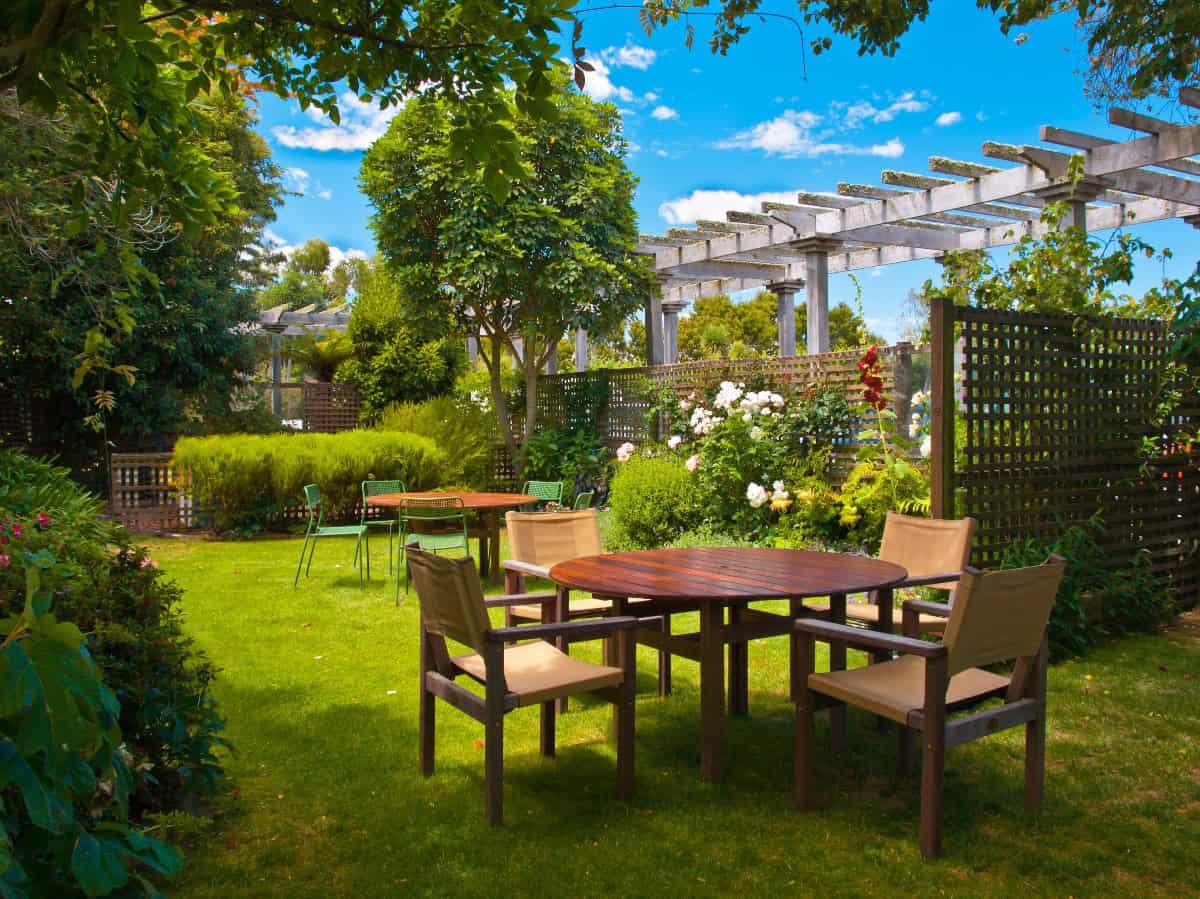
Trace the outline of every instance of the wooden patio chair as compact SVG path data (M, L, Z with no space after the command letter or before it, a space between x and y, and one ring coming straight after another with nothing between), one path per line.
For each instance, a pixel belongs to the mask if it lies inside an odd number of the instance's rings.
M878 558L902 566L908 573L909 577L894 589L923 586L949 591L951 604L958 579L968 562L976 521L970 517L954 520L921 518L888 511ZM846 603L847 622L878 628L880 608L873 593L867 603ZM945 618L939 615L921 614L909 623L910 631L903 631L910 636L942 632L947 624ZM900 631L905 626L901 607L898 601L893 607L893 631ZM805 609L818 614L828 614L829 605L806 605Z
M549 578L549 570L560 562L604 552L599 529L597 509L552 512L506 512L505 520L509 543L510 558L501 563L505 573L505 591L511 594L526 592L526 577ZM611 601L592 598L571 600L568 589L556 586L553 620L562 621L605 616L611 613ZM511 606L506 609L506 624L510 626L522 622L544 622L547 604L543 602ZM665 652L660 651L660 693L666 660ZM569 653L569 644L562 642L559 649ZM559 703L559 712L565 712L567 703Z
M1040 566L983 573L969 567L963 572L942 642L932 642L809 619L797 620L798 655L792 689L796 710L795 753L795 799L798 809L809 809L813 798L814 712L819 708L851 703L900 724L900 770L907 768L908 736L912 730L922 734L921 850L926 859L941 855L942 841L944 757L946 749L1015 726L1025 725L1025 805L1028 812L1039 811L1043 800L1047 655L1045 631L1066 563L1054 556ZM901 653L898 658L859 669L814 674L815 641L843 641L852 647ZM945 606L912 600L904 605L908 614L947 612ZM998 675L979 666L1017 659L1011 676ZM970 708L995 697L1003 703L950 720L947 714Z
M634 629L639 620L630 616L522 627L493 628L486 609L529 601L527 596L509 596L485 599L471 559L442 557L416 549L409 549L408 560L420 605L420 771L425 777L433 774L435 754L435 699L441 698L485 725L485 814L490 825L503 824L503 762L504 716L515 709L535 705L541 706L541 755L555 755L555 699L588 691L612 703L617 757L617 797L630 798L634 784L635 657ZM618 660L615 665L596 665L569 657L549 642L561 638L576 641L615 636ZM485 686L483 698L454 681L463 674ZM451 657L445 638L465 644L475 652Z

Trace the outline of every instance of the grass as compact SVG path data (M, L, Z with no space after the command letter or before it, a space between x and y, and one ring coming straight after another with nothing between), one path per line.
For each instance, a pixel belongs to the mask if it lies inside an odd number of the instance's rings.
M309 579L291 587L299 540L157 541L150 546L160 565L186 589L186 627L223 670L216 689L236 751L226 759L230 781L212 828L189 844L185 870L171 894L184 897L378 897L398 895L755 895L759 894L1032 896L1177 895L1200 892L1194 853L1200 842L1200 629L1124 640L1052 669L1046 810L1034 819L1022 813L1022 733L1016 729L948 753L945 859L922 864L917 847L918 779L894 780L894 740L852 711L849 753L836 760L828 754L828 724L819 719L821 809L802 815L791 808L791 708L787 702L787 640L760 640L751 647L751 717L729 721L726 781L714 786L698 781L698 681L694 664L675 661L675 695L663 701L654 694L654 657L643 648L637 715L637 796L627 804L613 800L614 754L607 738L609 706L584 701L560 719L557 760L537 756L537 711L529 708L508 716L506 736L506 828L490 831L482 822L482 727L443 703L438 710L438 772L428 780L416 774L417 607L414 599L395 609L383 551L374 553L376 580L360 592L349 542L322 541Z

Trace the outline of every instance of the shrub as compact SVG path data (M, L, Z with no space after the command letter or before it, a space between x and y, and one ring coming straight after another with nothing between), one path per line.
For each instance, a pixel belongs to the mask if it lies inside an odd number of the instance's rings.
M1103 637L1155 630L1168 622L1177 610L1169 589L1153 574L1148 557L1143 552L1136 555L1127 566L1116 567L1098 540L1103 535L1103 525L1097 518L1083 525L1066 526L1054 540L1027 539L1013 544L1005 551L1000 564L1006 569L1041 564L1052 553L1066 558L1067 568L1051 614L1048 637L1051 658L1055 660L1083 653Z
M87 851L100 853L109 876L123 878L128 855L168 874L178 864L167 848L120 829L126 820L139 821L146 813L179 808L195 796L211 793L223 773L215 756L223 724L210 694L215 668L182 632L178 607L181 592L163 576L123 529L100 518L101 503L72 483L66 470L14 452L0 452L0 617L8 616L7 628L26 628L19 640L28 642L22 651L40 665L38 674L52 707L59 697L47 679L65 675L79 694L80 727L102 726L102 735L87 737L93 772L111 791L98 818L90 814L102 792L84 788L84 781L62 784L51 766L56 756L47 750L28 762L61 806L50 818L44 815L17 839L33 841L36 828L45 831L40 847L15 850L21 865L37 884L52 883L45 895L74 895L59 879L70 873L94 894L100 873L65 865L78 832L60 833L72 803L80 828L106 822L117 829L95 837L100 846L89 843ZM3 733L10 738L34 712L20 704L0 703ZM37 623L25 616L27 583L54 614L38 613ZM51 648L65 664L64 652L76 654L67 670L39 670ZM68 837L66 854L50 865L45 854ZM21 826L18 809L6 798L6 825ZM88 687L89 665L98 666L104 684ZM56 709L51 713L56 725L75 711ZM0 684L20 685L10 666ZM109 744L122 750L91 754ZM43 637L51 641L46 648L36 648ZM84 644L75 642L80 631L87 635Z
M448 460L447 480L481 490L488 486L492 456L499 439L494 417L472 403L463 401L453 396L441 396L419 403L398 403L387 408L376 427L379 431L412 433L429 438L438 447L454 449Z
M454 471L447 453L427 437L401 432L358 430L332 434L235 435L180 439L175 450L175 467L196 505L212 515L217 530L255 526L278 520L283 508L302 502L304 485L315 482L320 488L327 518L350 515L361 498L361 481L368 479L400 479L413 490L430 489L449 482Z
M569 504L578 492L595 489L598 484L606 481L612 455L593 430L570 431L556 428L541 428L529 437L522 448L525 460L525 476L530 479L563 481L563 502Z
M657 548L676 541L686 532L698 526L702 518L696 481L680 462L668 456L636 456L618 465L609 493L610 517L607 548L611 550Z

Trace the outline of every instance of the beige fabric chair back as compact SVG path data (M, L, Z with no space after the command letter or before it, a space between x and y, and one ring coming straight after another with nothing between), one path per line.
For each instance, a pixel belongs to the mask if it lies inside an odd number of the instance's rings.
M910 577L915 578L964 570L968 563L975 524L974 519L945 520L914 517L888 511L878 558L905 567ZM944 582L928 586L953 591L957 585L953 582Z
M964 570L944 638L948 651L949 675L995 662L1035 655L1040 648L1065 566L1061 560L1052 560L1038 566L983 573L971 568Z
M549 568L563 561L603 553L596 508L576 511L548 512L541 513L508 511L505 517L511 556L515 560Z
M416 549L408 549L406 556L418 597L426 631L447 637L469 646L479 652L483 652L485 632L491 627L478 577L473 567L474 561L469 557L454 558L441 556Z

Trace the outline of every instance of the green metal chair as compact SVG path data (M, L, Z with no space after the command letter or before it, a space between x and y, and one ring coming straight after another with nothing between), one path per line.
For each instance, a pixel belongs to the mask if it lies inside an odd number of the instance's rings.
M333 536L348 536L352 535L357 537L353 565L359 569L360 587L363 583L363 574L364 564L360 562L360 556L365 560L366 578L370 579L368 530L365 525L323 526L323 507L319 488L315 483L304 486L305 501L309 516L309 520L293 586L297 586L302 567L307 578L318 538ZM307 567L304 560L307 551L308 555ZM311 540L312 550L308 549Z
M406 488L401 480L364 480L361 485L362 493L362 507L361 524L366 527L386 527L388 534L388 574L392 574L393 542L393 529L395 522L394 518L390 517L378 520L367 520L368 509L367 498L376 495L396 493L406 493Z
M405 557L406 549L413 548L425 551L438 552L460 548L470 557L465 509L461 497L450 495L431 497L408 497L399 508L398 564L404 569L404 584L406 594L409 586L409 572ZM400 602L400 578L397 570L396 585L396 605ZM415 532L411 530L414 525L424 528L434 528L432 532Z
M573 510L578 511L590 508L594 495L594 491L586 491L577 494L574 500Z
M561 504L562 500L562 481L534 481L526 481L522 489L523 494L538 498L538 504L529 504L521 508L526 511L532 511L551 501Z

